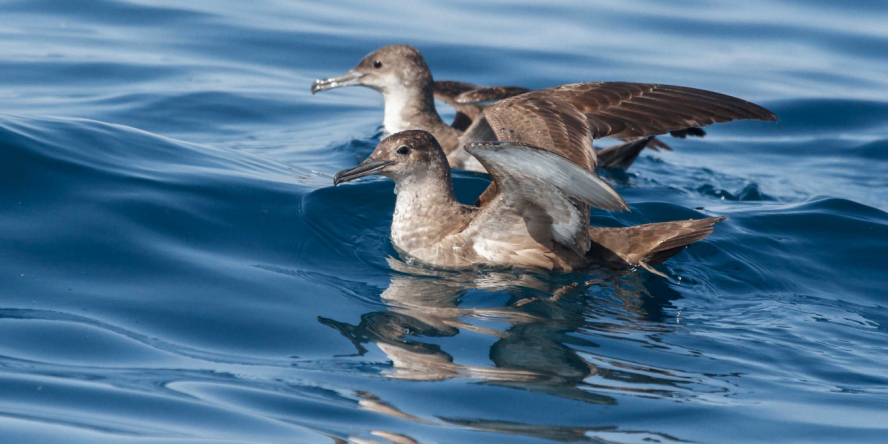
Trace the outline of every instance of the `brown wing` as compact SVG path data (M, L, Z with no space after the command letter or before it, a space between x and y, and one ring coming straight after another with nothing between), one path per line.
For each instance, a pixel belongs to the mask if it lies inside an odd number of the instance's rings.
M503 100L485 108L484 113L500 141L515 140L508 137L521 137L523 141L554 151L566 157L580 149L587 152L586 138L610 137L625 139L657 135L740 119L776 121L776 116L765 108L734 97L702 90L677 86L620 82L596 82L565 85L531 92Z
M473 89L462 92L455 98L456 102L462 104L468 104L477 103L486 104L495 101L504 99L526 93L532 91L526 88L510 86L496 86L492 87L477 87Z
M506 99L485 108L484 114L498 141L520 142L546 149L568 159L592 172L597 164L595 153L592 146L592 134L587 117L569 102L555 95L538 94L545 90L541 90Z
M530 91L525 88L507 86L485 87L462 82L450 81L434 81L434 97L452 106L456 111L456 115L451 126L460 131L466 131L481 114L484 106L492 102L510 97Z
M463 82L451 81L434 81L434 93L435 97L448 103L456 103L455 98L462 93L480 88L480 86Z
M435 81L433 90L434 98L442 101L453 107L456 111L456 115L451 126L460 131L465 131L471 124L476 119L481 115L483 107L477 105L467 104L461 104L456 101L457 96L463 93L477 89L482 87L462 82L450 81Z

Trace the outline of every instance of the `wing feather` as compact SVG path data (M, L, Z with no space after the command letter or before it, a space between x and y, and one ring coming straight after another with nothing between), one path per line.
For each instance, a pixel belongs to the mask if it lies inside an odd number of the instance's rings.
M574 107L557 97L531 97L535 92L500 101L484 109L495 108L494 112L489 113L485 111L485 115L497 139L504 142L518 142L543 148L566 158L590 171L594 169L596 162L588 120L585 116ZM507 106L500 105L509 102Z
M485 106L496 101L529 92L529 89L511 86L499 86L489 87L454 81L435 81L433 90L435 98L444 102L453 107L457 113L451 126L461 131L468 131L472 124L476 122L481 115Z
M497 101L529 92L530 90L526 88L511 86L495 86L493 87L477 87L472 90L464 91L455 98L456 102L462 104L488 104Z
M485 225L486 221L501 227L503 214L514 214L522 219L529 230L537 229L530 236L549 236L554 241L571 249L583 256L589 247L588 229L589 217L588 204L603 209L621 211L629 208L621 196L605 182L587 168L548 150L518 142L476 142L465 145L466 151L476 157L492 177L499 191L497 197L483 208L473 224Z
M472 123L481 117L483 107L470 104L461 104L456 101L458 95L481 87L463 82L449 81L434 81L434 89L433 87L434 98L442 101L453 107L456 111L456 115L451 126L460 131L464 131L468 129Z
M590 156L592 139L607 137L630 139L684 131L693 128L740 119L776 121L776 116L765 108L741 99L713 92L679 86L621 82L594 82L573 84L529 92L499 101L485 108L484 113L500 141L518 141L551 151L586 167L589 159L593 168L596 162L593 152Z

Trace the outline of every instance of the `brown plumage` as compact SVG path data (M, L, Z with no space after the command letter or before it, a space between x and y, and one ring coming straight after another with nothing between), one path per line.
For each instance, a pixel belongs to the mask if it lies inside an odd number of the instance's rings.
M503 99L530 91L529 89L509 86L485 87L462 82L450 81L434 81L434 98L442 101L453 107L457 112L450 126L459 131L466 131L472 123L478 119L482 114L484 103L476 103Z
M456 112L453 122L451 123L451 127L458 131L463 132L469 127L474 120L481 116L483 108L479 106L470 104L461 104L456 102L456 97L462 93L476 88L476 86L467 83L451 81L434 81L434 98L442 101L453 107Z
M686 134L692 131L686 129L693 125L705 125L739 119L776 120L776 115L759 106L736 98L712 92L676 86L618 82L596 82L566 85L530 92L499 101L484 109L484 117L498 140L519 142L540 147L558 154L591 171L600 164L598 155L602 155L609 166L624 168L631 164L650 140L640 138L676 131ZM592 149L594 138L609 137L636 138L637 140L598 152ZM496 196L496 184L491 184L476 203L483 204ZM465 159L462 153L454 152L448 158Z
M434 81L434 88L435 98L444 101L449 104L456 105L458 104L456 99L459 95L469 91L475 90L479 88L479 86L463 82L451 81Z
M596 151L597 159L599 164L607 165L612 168L620 168L625 169L629 167L643 150L656 140L654 137L649 137L645 138L640 138L634 141L614 146Z
M623 228L589 227L589 235L592 242L586 257L591 261L608 267L621 267L639 265L656 274L663 275L651 266L659 264L683 250L685 246L705 238L715 229L713 225L726 219L726 216L701 219L648 224Z
M370 87L382 93L386 102L384 125L389 134L408 129L419 129L431 132L438 140L453 167L483 172L478 162L460 148L467 143L491 140L522 140L538 146L546 145L533 140L545 138L557 145L561 154L580 164L609 168L628 168L631 155L603 156L606 161L597 161L590 140L605 137L619 138L630 144L642 138L669 133L676 137L701 136L706 133L697 127L740 119L776 120L770 111L740 99L712 92L677 86L619 82L580 83L533 91L517 87L481 87L461 82L435 81L419 51L408 45L390 45L367 55L353 70L340 77L318 80L312 86L312 93L338 87L358 85ZM434 97L454 106L458 114L452 126L443 122L435 109ZM654 138L645 147L670 149L665 143ZM626 145L611 152L636 149L638 145Z
M566 85L535 91L506 99L485 108L484 115L499 140L519 141L556 150L560 154L582 165L586 164L589 154L575 148L591 146L592 140L604 137L631 138L660 135L673 131L742 119L776 121L776 116L766 109L746 101L717 93L679 86L618 82L593 82Z
M531 91L530 89L512 86L495 86L491 87L477 86L475 88L464 91L454 98L457 104L485 104L523 94Z
M490 174L499 191L481 206L462 205L455 200L447 157L433 136L425 131L405 131L384 139L364 163L336 174L334 185L372 174L383 175L395 181L398 196L392 223L392 243L399 252L420 262L443 268L464 268L480 265L534 267L555 270L575 270L597 264L614 267L640 266L660 274L650 266L659 263L678 252L681 248L707 236L722 218L652 224L626 228L589 227L589 206L618 211L628 208L619 194L597 176L587 163L576 163L548 146L538 147L522 142L485 142L468 144L465 149L477 159Z

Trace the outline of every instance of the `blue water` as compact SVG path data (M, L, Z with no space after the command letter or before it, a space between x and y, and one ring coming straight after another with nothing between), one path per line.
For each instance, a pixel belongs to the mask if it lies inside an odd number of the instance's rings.
M302 2L262 1L18 0L0 4L0 443L410 443L885 442L888 431L888 8L884 1L706 1L500 2ZM729 218L710 236L662 266L670 281L641 270L574 276L481 271L460 273L418 269L401 262L387 238L394 199L392 182L370 179L332 189L332 173L360 162L379 141L382 98L372 90L353 88L309 95L311 80L343 73L371 50L389 43L410 43L421 49L437 78L537 88L591 80L649 81L709 89L758 102L779 114L780 123L742 122L710 127L705 140L667 140L676 151L644 154L628 173L609 177L634 211L621 214L594 213L594 224L621 225L728 214ZM471 201L488 183L482 174L456 173L458 198ZM557 293L560 298L521 305L517 301ZM597 277L599 284L570 286Z

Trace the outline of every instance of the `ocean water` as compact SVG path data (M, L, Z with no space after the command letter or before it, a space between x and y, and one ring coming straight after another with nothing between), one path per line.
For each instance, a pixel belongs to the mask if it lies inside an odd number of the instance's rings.
M881 443L888 434L888 5L883 0L847 2L775 0L730 1L472 2L291 2L279 1L5 0L0 6L0 443L643 443L656 442ZM743 97L777 112L780 123L738 122L710 127L704 140L668 139L675 152L645 153L628 172L607 177L633 208L629 214L594 213L594 224L625 225L727 214L714 233L659 267L671 280L640 270L563 274L494 271L441 272L401 262L387 237L395 198L391 181L372 179L332 188L332 174L364 159L379 140L383 99L371 89L349 88L310 95L312 80L341 74L378 46L406 42L422 50L437 79L538 88L581 81L618 80L681 84ZM469 201L487 185L487 176L460 172L454 175L458 198Z

